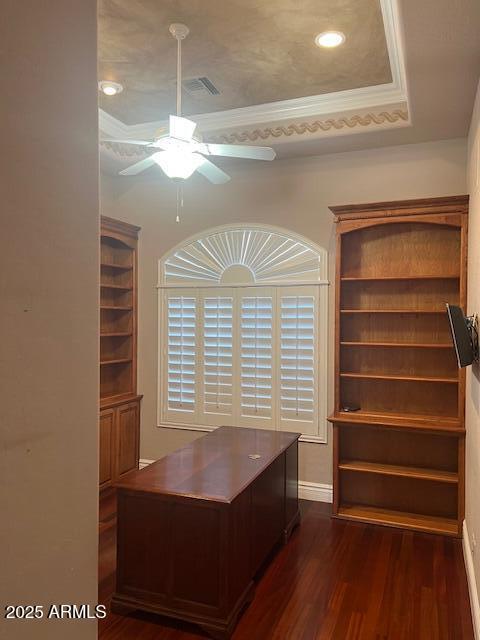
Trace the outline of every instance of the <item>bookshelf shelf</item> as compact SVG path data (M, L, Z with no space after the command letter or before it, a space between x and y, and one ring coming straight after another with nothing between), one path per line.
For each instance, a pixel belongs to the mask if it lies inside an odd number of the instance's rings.
M119 263L102 261L101 263L101 267L115 270L124 271L130 271L134 268L132 264L121 264Z
M341 309L339 313L346 314L441 314L441 315L445 314L445 309Z
M367 523L382 524L393 527L410 529L453 536L458 536L458 527L457 520L453 518L430 516L364 505L346 504L340 507L338 511L337 517L351 520L355 520Z
M396 465L386 464L357 460L346 460L339 463L339 470L362 473L369 473L399 477L405 477L454 484L458 484L458 473L456 472L434 469L401 465Z
M104 333L100 333L100 338L123 337L133 336L132 332L102 332Z
M105 283L101 283L100 285L101 289L111 289L121 291L132 291L134 287L130 286L125 286L117 284Z
M342 341L339 345L346 347L367 347L402 348L425 349L453 349L452 343L413 343L403 342L405 343L397 342L380 342Z
M367 412L361 411L350 412L340 411L331 415L330 420L336 424L357 425L379 425L386 427L397 429L414 429L438 432L447 432L464 434L465 430L463 425L458 418L439 417L432 414L396 413L391 412L387 413L379 411L371 411Z
M391 276L349 277L341 277L341 282L357 282L361 283L365 282L388 281L401 281L424 280L457 280L460 278L460 274L430 275L403 275Z
M458 378L453 377L451 378L416 376L403 376L397 375L375 374L357 373L349 372L347 373L340 373L341 378L349 378L371 380L383 380L419 382L435 383L436 382L444 384L458 384Z

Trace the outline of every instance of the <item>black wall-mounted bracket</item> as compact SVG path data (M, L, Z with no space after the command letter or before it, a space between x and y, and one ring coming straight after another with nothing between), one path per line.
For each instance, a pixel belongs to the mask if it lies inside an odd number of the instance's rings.
M474 359L475 363L479 361L479 339L478 322L478 318L477 314L465 317L467 327L470 337Z

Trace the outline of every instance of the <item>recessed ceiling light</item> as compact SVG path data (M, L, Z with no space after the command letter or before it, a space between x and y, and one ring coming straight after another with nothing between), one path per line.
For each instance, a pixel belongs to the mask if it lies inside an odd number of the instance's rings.
M338 46L344 43L346 38L344 33L337 31L326 31L319 34L315 37L315 44L320 47L333 48Z
M123 86L119 83L116 82L103 80L98 83L99 90L103 92L106 96L113 96L118 94L123 91Z

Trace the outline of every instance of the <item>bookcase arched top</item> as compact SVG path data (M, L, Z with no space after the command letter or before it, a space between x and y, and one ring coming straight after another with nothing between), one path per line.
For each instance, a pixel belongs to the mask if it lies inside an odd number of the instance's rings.
M389 220L390 224L361 225L342 237L341 275L345 278L360 278L381 277L385 278L417 276L421 274L426 277L457 277L459 273L458 257L461 240L461 231L458 225L434 224L430 221L419 220L411 217L400 220Z
M447 214L439 216L434 216L430 215L407 216L403 216L387 218L360 219L350 220L343 220L338 222L338 233L342 235L370 227L401 224L403 223L422 224L427 224L436 226L457 227L462 227L462 214Z

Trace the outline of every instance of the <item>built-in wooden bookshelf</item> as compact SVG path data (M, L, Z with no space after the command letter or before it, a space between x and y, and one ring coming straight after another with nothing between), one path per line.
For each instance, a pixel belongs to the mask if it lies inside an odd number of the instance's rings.
M460 536L464 507L464 425L465 373L458 370L449 330L445 307L447 302L466 307L466 252L468 197L457 197L333 207L337 225L335 396L335 410L330 418L334 429L334 513L337 517Z
M101 224L100 255L100 457L100 487L104 488L126 473L138 467L139 445L140 397L137 393L136 371L137 367L137 244L139 228L110 218L102 217Z

